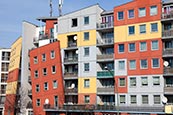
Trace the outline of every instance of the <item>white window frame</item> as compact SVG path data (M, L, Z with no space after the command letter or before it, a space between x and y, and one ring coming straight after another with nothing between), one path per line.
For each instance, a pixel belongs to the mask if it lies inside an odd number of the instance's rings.
M135 26L134 25L132 26L128 26L128 35L135 35ZM132 33L130 33L130 28L133 27L134 28L134 32Z
M42 71L43 76L47 76L47 68L43 68Z
M160 76L155 76L151 77L153 78L153 86L159 86L160 84ZM156 78L157 78L157 79L156 80Z
M152 41L151 42L151 50L158 50L159 48L159 41L158 40L154 40ZM157 42L157 48L154 48L153 46L153 42Z
M151 32L157 32L158 32L158 23L153 23L152 22L150 26L151 28ZM153 24L156 24L157 25L157 29L156 29L153 31L152 28Z
M118 60L118 70L123 71L125 70L125 61L124 60L120 60L119 62ZM121 64L121 62L122 62L122 63Z
M157 5L152 5L154 6L150 6L150 16L153 16L158 14L158 10ZM152 13L152 7L155 7L156 8L154 13L153 11Z
M45 62L46 60L46 54L44 54L46 53L42 54L42 61Z
M84 16L84 25L89 25L89 16ZM88 23L85 22L85 19L88 18Z
M130 95L130 104L137 104L137 95ZM135 99L132 99L133 98Z
M53 89L54 89L58 88L58 84L57 80L53 80Z
M90 70L90 63L84 63L84 72L89 72ZM88 68L86 68L87 66L88 64Z
M128 19L132 19L135 18L135 10L133 9L129 9L128 12ZM133 11L134 15L133 13L133 17L130 17L129 13L130 15L129 11Z
M126 102L126 95L119 95L119 99L120 99L119 103L121 104L125 104Z
M37 107L41 106L41 99L36 99L36 105Z
M84 79L84 88L89 88L90 86L90 79Z
M126 85L126 79L124 78L120 78L118 79L119 83L119 87L125 87Z
M90 52L90 48L89 47L85 47L84 50L84 56L89 56ZM88 49L88 53L86 52Z
M140 52L148 51L147 50L147 42L140 42L139 48L140 46L139 50L140 48ZM145 49L142 49L142 45L140 44L145 43Z
M124 20L124 11L118 11L117 14L117 20L122 21L120 20ZM123 18L121 19L119 19L119 13L123 12L121 13L123 13Z
M142 101L142 104L149 104L149 96L147 95L142 95L142 99L141 97ZM144 100L145 97L147 100Z
M142 7L138 9L138 17L145 17L146 15L146 8L144 7ZM144 15L141 15L141 10L144 9L145 10Z
M37 64L38 62L38 57L36 55L34 58L34 64Z
M129 70L135 70L136 68L136 60L129 60ZM135 62L135 68L131 68L131 63L132 61Z
M40 92L40 85L38 84L36 84L36 92Z
M148 86L148 77L141 77L141 86Z
M146 24L143 24L139 25L139 33L142 34L146 34ZM145 30L143 31L141 31L141 27L144 26Z
M37 78L39 77L39 72L40 71L36 70L34 72L34 77Z
M56 72L56 66L54 64L51 68L52 72L52 74L55 74Z
M152 63L152 68L159 68L160 66L160 59L158 58L152 58L152 62L151 65ZM156 67L154 67L153 62L154 59L157 59L158 61L158 66Z
M48 82L44 82L44 89L46 92L49 88ZM47 87L46 85L47 83Z
M130 87L136 87L137 86L137 80L136 77L130 77L129 81L130 80ZM133 82L135 82L133 83ZM134 80L134 81L133 80Z
M136 44L134 43L129 43L128 46L128 51L131 52L136 52ZM134 44L134 51L130 51L130 44Z
M55 57L55 51L53 49L50 53L51 60L52 59L56 58Z

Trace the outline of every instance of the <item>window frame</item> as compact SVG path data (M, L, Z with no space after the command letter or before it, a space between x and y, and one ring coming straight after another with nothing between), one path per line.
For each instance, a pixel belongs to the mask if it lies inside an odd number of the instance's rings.
M143 24L139 25L139 33L142 34L146 34L146 24ZM141 29L142 25L145 29L145 31L141 31Z
M152 76L153 82L153 86L160 86L161 83L160 82L160 76ZM157 80L154 80L154 78L159 78ZM157 84L156 81L158 80L159 82Z
M55 57L55 51L53 49L50 53L51 60L52 59L56 58Z
M125 70L125 60L119 60L118 63L118 70L123 71ZM122 62L124 63L121 63ZM123 65L123 66L122 67L122 65Z
M58 84L57 80L53 80L53 89L54 89L58 88Z
M135 26L134 25L132 26L128 26L128 35L135 35ZM133 28L133 32L130 32L130 28Z
M35 90L36 92L40 92L40 85L38 84L36 84L36 89Z
M119 21L124 20L124 11L118 11L117 14L117 20ZM122 13L122 17L121 20L119 14L120 16L120 14L118 13Z
M142 87L145 86L143 87L148 86L148 77L141 77L141 85ZM144 80L144 78L145 78L145 79ZM146 83L145 84L145 82L146 82Z
M90 70L90 63L84 63L84 72L89 72Z
M89 25L89 16L84 16L84 25ZM87 22L87 23L86 24L86 22Z
M84 88L89 88L90 86L90 79L84 79Z
M45 62L46 60L46 54L44 54L46 53L42 54L42 62Z
M158 10L157 5L152 5L154 6L150 6L150 16L154 16L158 14ZM156 11L155 9L156 13L151 13L151 9L152 7L156 7Z
M147 95L142 95L142 104L149 104L149 96ZM148 100L144 100L144 98L145 98ZM145 97L145 96L146 96L147 97Z
M91 103L90 102L90 96L89 95L85 95L84 98L84 100L85 104Z
M119 103L121 104L125 104L126 102L126 95L119 95L119 99L120 99Z
M151 62L152 66L150 67L154 68L160 68L160 59L159 58L154 58L153 57L151 61L153 62ZM156 60L157 59L158 63L158 66L156 67L154 65L154 60Z
M130 79L130 87L136 87L137 85L137 81L136 77L130 77L129 81ZM134 80L136 81L131 81ZM134 82L136 83L131 83Z
M156 23L151 23L150 26L151 30L149 31L154 32L158 32L158 23L156 21ZM156 24L156 26L157 28L153 30L153 26Z
M56 72L56 66L54 64L51 68L52 74L55 74Z
M34 56L34 64L37 64L38 62L38 57L36 56Z
M152 40L151 43L151 49L152 51L159 50L159 41L157 40ZM157 42L157 48L155 48L154 44L153 46L154 42Z
M39 76L39 72L40 71L36 70L34 72L34 78L38 78Z
M135 13L134 9L129 9L128 12L128 19L132 19L135 18ZM133 17L130 17L130 15L129 11L133 11Z
M36 99L36 106L39 107L41 106L41 99Z
M118 81L119 87L125 87L126 85L126 79L124 78L120 78L118 79L119 83Z
M128 51L131 52L136 52L136 44L134 43L129 43L128 46ZM131 50L131 44L134 44L134 50Z
M84 41L89 41L90 37L90 32L84 32L83 36L84 34Z
M130 95L130 104L137 104L137 95ZM136 99L132 99L132 97L134 98ZM133 101L134 100L136 101Z
M89 56L90 52L90 48L88 47L84 47L84 56Z
M48 82L44 82L44 91L48 91L49 89L49 87Z
M144 42L140 42L139 46L140 48L139 47L140 51L141 52L147 51L147 42L143 41ZM145 43L145 49L142 49L142 43Z
M47 68L43 68L42 70L42 74L43 76L47 76L48 72L47 74Z
M146 8L144 7L142 7L138 9L138 17L145 17L146 15ZM144 15L141 15L141 10L144 9L145 11Z
M136 60L129 60L129 70L136 70ZM131 62L134 61L135 63L135 67L133 69L131 66Z
M156 105L161 104L161 96L159 95L153 95L153 101L155 105L158 104ZM156 99L157 97L158 99L159 100Z

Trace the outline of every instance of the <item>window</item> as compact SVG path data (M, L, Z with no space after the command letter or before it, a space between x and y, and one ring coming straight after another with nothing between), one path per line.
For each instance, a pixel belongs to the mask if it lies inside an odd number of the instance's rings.
M140 34L146 33L146 24L141 25L139 26L140 30Z
M142 104L148 104L148 95L142 95Z
M151 32L157 32L158 31L158 27L157 23L152 23L151 26Z
M53 83L53 89L56 89L58 86L58 84L56 80L54 80Z
M84 32L84 40L89 40L89 32Z
M140 51L146 51L147 50L147 46L146 42L140 42Z
M47 68L43 68L42 71L44 76L48 75L47 74Z
M85 88L89 88L90 86L90 80L89 79L85 79L84 82L84 86Z
M42 61L46 61L46 54L42 54Z
M38 70L35 70L34 73L34 77L37 78L38 78L38 73L39 75Z
M158 76L153 76L153 85L156 85L154 86L159 85L160 85L160 77Z
M87 17L84 17L84 25L90 24L89 23L89 16L85 16Z
M51 59L54 59L55 57L55 51L53 49L50 54Z
M85 72L89 71L89 67L90 69L89 64L90 63L84 63L84 70Z
M135 26L129 26L128 29L129 35L131 35L135 34Z
M158 50L159 48L158 44L158 40L154 40L153 42L152 40L152 48L150 49L154 50Z
M34 58L34 64L37 64L38 62L38 57L36 55Z
M119 53L123 53L124 51L124 44L120 44L118 45Z
M154 104L160 104L161 103L160 96L161 95L155 95L153 96L154 98Z
M84 48L84 56L89 56L89 47L85 47L87 48Z
M40 87L37 83L36 88L36 92L39 92L40 91Z
M10 59L10 52L2 52L2 58L0 58L4 61L9 61ZM11 54L12 54L12 53L11 52Z
M129 19L134 18L134 10L132 9L133 10L128 10L128 17Z
M130 96L131 104L137 104L137 99L136 95L132 95Z
M135 44L136 43L129 43L129 52L135 52L136 49Z
M150 16L157 15L157 6L151 6L150 9Z
M143 17L146 16L146 9L144 8L139 8L139 17Z
M89 103L90 101L90 96L89 95L85 95L84 97L85 103Z
M157 58L153 58L152 61L152 68L159 68L159 59Z
M125 70L125 61L118 61L118 70Z
M52 66L52 74L56 73L56 66Z
M118 13L118 20L123 20L124 18L124 13L125 12L121 11L119 12Z
M1 66L1 71L6 72L8 72L9 64L9 62L2 62L2 66L1 64L2 68Z
M141 85L144 86L148 86L148 78L146 77L141 77Z
M40 106L41 104L41 103L40 99L37 99L36 102L36 106Z
M44 90L48 90L48 83L46 81L44 84Z
M129 69L132 70L136 69L136 60L130 60L129 63Z
M125 95L120 95L120 104L125 104L126 100L125 99Z
M54 107L58 107L58 96L54 96Z
M140 59L140 68L143 69L147 69L148 68L148 64L146 59L142 59L141 61Z
M131 77L130 80L130 86L136 86L136 77Z
M72 27L77 27L78 23L77 18L73 18L75 19L72 19Z
M119 86L125 86L125 78L119 78Z

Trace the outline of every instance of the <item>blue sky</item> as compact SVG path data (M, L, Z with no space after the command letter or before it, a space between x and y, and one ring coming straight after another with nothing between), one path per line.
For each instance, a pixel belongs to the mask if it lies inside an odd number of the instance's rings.
M37 22L36 18L45 16L49 16L49 10L50 12L49 4L49 0L1 0L0 5L0 47L7 48L9 48L14 41L20 36L22 35L22 21L25 20L38 25L38 20ZM130 1L132 0L64 0L63 10L63 14L77 10L81 8L89 6L94 4L99 3L102 8L106 10L112 10L114 6L116 6ZM58 0L52 0L53 4L53 16L58 16Z

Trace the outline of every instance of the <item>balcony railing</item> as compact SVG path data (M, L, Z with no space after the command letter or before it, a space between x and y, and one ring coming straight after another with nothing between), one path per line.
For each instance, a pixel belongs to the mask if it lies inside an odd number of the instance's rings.
M65 93L66 95L71 94L77 94L78 93L78 89L76 88L65 88Z
M98 71L97 74L97 78L114 78L114 71Z
M78 73L76 72L65 72L64 74L64 78L69 78L70 79L71 78L78 77Z
M99 93L104 94L102 93L114 94L114 86L110 86L112 87L98 87L97 90L98 95Z
M105 45L114 44L114 38L101 38L97 39L97 45Z
M97 29L106 29L113 28L114 24L114 22L109 22L107 23L97 23Z
M64 62L66 63L70 63L71 61L71 63L76 62L78 61L78 57L76 56L72 56L74 57L68 57L64 58Z
M165 14L167 13L163 13L162 16L162 20L173 19L173 11L170 11L172 12Z
M0 94L6 94L6 89L1 89L0 92Z
M173 84L166 84L166 86L164 88L164 93L167 94L173 94Z
M97 55L97 60L105 60L103 61L107 60L114 59L114 55L112 54L103 54L101 55Z
M173 37L173 30L164 30L162 33L162 37L164 38Z
M97 105L89 104L83 105L75 104L73 105L63 105L62 107L54 108L54 111L62 111L77 112L94 112L113 111L117 112L118 110L122 112L124 111L127 112L127 111L130 112L130 111L135 112L142 112L140 113L144 112L146 113L146 112L150 113L151 112L162 112L164 111L164 107L162 106L152 107L154 106L120 106L118 107L114 105ZM54 107L48 106L47 106L47 108L43 107L46 109L50 109Z
M69 42L68 45L68 47L77 47L77 43L75 42Z
M164 49L163 52L163 56L172 56L173 58L173 48L167 48L169 49Z
M173 68L167 67L165 67L164 70L164 75L173 75Z

